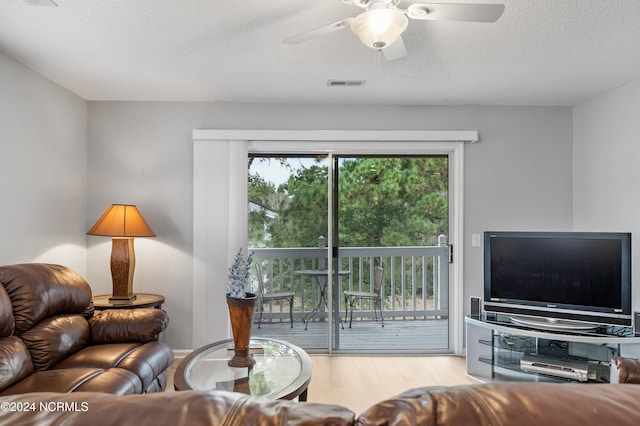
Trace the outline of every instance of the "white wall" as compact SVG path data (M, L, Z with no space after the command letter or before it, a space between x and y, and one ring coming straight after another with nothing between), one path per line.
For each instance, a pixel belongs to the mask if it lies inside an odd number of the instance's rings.
M111 102L89 102L88 195L89 227L112 202L136 203L158 236L152 239L136 239L136 271L134 287L136 291L163 293L167 298L165 306L172 321L167 332L167 342L177 349L192 348L193 325L192 262L192 175L193 167L191 131L195 129L237 129L440 130L479 130L481 141L465 148L465 242L470 242L470 233L487 230L526 229L571 230L572 223L572 109L562 107L480 107L328 106L261 104ZM91 283L105 293L110 291L109 259L110 243L99 237L91 237L88 255L88 272ZM465 246L465 298L482 295L482 249Z
M640 198L637 185L640 181L640 169L638 160L640 156L640 129L637 124L640 113L640 79L616 90L607 93L575 107L574 114L574 224L575 230L586 230L632 232L632 252L633 306L636 311L640 309L640 281L637 276L640 269ZM640 356L640 347L632 348L636 356Z
M87 155L86 145L87 135L87 102L4 55L0 53L0 265L35 261L65 264L86 277L86 233Z
M577 229L593 229L607 231L640 231L640 197L638 197L638 182L640 182L640 169L638 165L640 150L638 120L640 116L640 79L630 84L610 92L574 108L574 224ZM640 240L636 240L633 248L640 248ZM640 250L636 250L636 260Z

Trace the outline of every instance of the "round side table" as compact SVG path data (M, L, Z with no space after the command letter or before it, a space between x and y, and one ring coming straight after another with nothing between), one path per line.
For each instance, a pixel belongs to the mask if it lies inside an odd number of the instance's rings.
M118 309L154 308L156 309L160 309L165 300L164 296L156 294L136 293L136 299L129 303L124 304L122 303L113 303L109 302L110 295L103 295L93 296L93 302L95 310Z

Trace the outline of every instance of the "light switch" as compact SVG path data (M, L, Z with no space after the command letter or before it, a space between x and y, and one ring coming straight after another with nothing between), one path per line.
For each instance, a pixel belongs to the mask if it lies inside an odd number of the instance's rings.
M472 247L481 247L481 234L479 233L472 233Z

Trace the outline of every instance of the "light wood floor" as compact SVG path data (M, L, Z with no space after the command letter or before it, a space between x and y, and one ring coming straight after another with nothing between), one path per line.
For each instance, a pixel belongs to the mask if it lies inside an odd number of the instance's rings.
M309 387L308 402L335 404L347 407L358 415L374 404L411 388L426 386L452 386L474 383L465 377L465 358L452 356L405 356L401 357L371 356L350 356L310 355L312 363L312 379ZM182 359L176 359L169 370L169 380L167 384L167 391L173 391L173 374L177 365Z
M411 356L399 357L391 357L331 356L311 355L313 369L308 401L342 405L359 414L372 405L414 387L431 386L449 386L473 383L465 377L465 358L450 356L416 357Z

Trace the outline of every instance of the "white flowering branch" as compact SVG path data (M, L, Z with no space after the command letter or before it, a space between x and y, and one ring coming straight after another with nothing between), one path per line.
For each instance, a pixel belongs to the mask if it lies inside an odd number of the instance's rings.
M246 298L246 293L250 292L249 284L250 282L250 269L253 258L253 253L251 253L245 258L242 254L242 249L241 247L236 255L233 263L229 270L227 290L230 297L237 298Z

